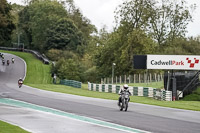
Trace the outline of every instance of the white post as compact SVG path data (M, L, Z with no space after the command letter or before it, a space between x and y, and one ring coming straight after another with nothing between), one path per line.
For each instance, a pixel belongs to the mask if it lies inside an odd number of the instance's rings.
M134 83L136 83L136 75L134 73Z
M125 75L124 79L125 77L124 81L125 80L124 84L125 83L126 85L126 75Z
M150 78L149 79L151 83L152 81L152 76L150 72Z
M157 82L157 78L156 73L154 74L155 78L155 82Z
M140 73L139 76L139 84L141 82L140 79Z
M112 78L112 85L113 83L113 76Z
M129 74L129 85L131 81L131 76Z

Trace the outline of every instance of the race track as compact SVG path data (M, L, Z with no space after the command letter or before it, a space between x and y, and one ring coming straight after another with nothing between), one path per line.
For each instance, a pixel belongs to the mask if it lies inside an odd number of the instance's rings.
M200 133L200 112L195 111L191 111L161 107L134 103L129 103L129 108L127 112L120 112L117 106L117 101L100 99L95 98L91 98L59 93L51 92L25 86L19 89L17 85L17 80L25 75L25 65L23 61L19 58L15 57L16 62L8 66L4 66L0 63L0 100L5 99L13 99L18 101L22 101L33 104L33 106L38 105L42 107L47 107L51 109L55 109L63 112L75 114L76 117L83 116L88 118L92 118L96 120L100 120L106 123L106 122L115 124L120 125L134 129L139 129L138 132L149 131L147 132L164 133ZM91 124L80 120L75 122L75 118L63 117L53 114L40 110L28 109L25 107L16 107L13 105L2 103L0 102L0 119L13 123L31 131L36 132L70 132L90 132L108 132L112 133L117 132L129 132L126 130L117 130L111 127L107 128L106 126ZM44 120L42 125L40 122L33 122L30 124L35 126L30 127L29 123L24 123L20 121L20 117L26 119L30 121L35 118ZM25 114L20 112L28 112L34 115L35 117L27 117L20 115ZM5 57L10 59L15 55L6 54ZM55 126L55 122L64 123L59 126ZM69 121L76 124L65 124ZM81 127L85 128L77 128L77 123ZM44 124L48 121L50 121L48 124ZM52 126L54 130L50 130ZM51 115L48 120L48 115ZM52 123L49 119L52 118ZM45 126L42 129L41 125ZM43 116L45 117L38 117Z

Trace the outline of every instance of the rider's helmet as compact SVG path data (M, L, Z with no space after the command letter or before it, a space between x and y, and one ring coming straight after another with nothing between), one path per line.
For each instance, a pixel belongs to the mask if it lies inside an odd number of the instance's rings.
M125 83L123 87L125 88L123 89L128 89L130 87L126 84Z

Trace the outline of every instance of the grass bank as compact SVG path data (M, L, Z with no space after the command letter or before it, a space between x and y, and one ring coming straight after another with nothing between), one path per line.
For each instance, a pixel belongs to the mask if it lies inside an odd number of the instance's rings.
M83 84L83 85L82 89L74 88L66 86L60 85L56 85L50 84L51 82L50 71L50 67L49 65L45 65L40 61L36 59L33 55L27 53L15 52L8 52L14 54L21 57L22 58L26 61L28 67L27 72L27 77L25 84L37 88L50 91L65 93L90 97L91 97L116 100L118 99L118 95L117 94L98 92L88 91L87 84ZM155 105L175 108L193 110L200 111L200 101L182 101L184 100L172 102L174 101L161 101L155 100L152 98L145 97L131 96L131 102L132 102ZM158 82L153 84L157 86L154 86L150 84L142 83L144 84L129 84L132 86L145 86L157 88L158 86L162 87L162 82Z
M30 133L18 127L7 123L2 121L0 121L0 133Z

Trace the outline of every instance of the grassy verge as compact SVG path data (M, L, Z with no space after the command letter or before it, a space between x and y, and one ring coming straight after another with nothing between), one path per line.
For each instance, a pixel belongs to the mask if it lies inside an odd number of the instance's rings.
M42 64L42 62L37 60L35 57L30 54L26 53L14 52L8 52L17 55L24 59L26 62L28 67L27 71L26 84L33 87L45 90L57 92L72 94L90 97L94 97L99 98L116 100L118 99L118 95L117 94L105 93L94 92L92 91L88 91L87 84L83 84L83 85L82 89L79 89L61 85L56 85L50 84L51 80L50 73L49 75L50 70L50 66ZM133 102L147 104L162 106L176 108L192 110L200 111L200 101L178 101L172 102L154 100L153 98L143 97L131 96L131 102ZM156 83L152 83L155 85L163 87L162 86L162 82L158 82ZM145 86L145 84L130 84L132 86ZM146 84L148 87L152 87L156 88L158 87L148 84Z
M7 123L2 121L0 121L0 133L28 133L28 132L18 127Z

